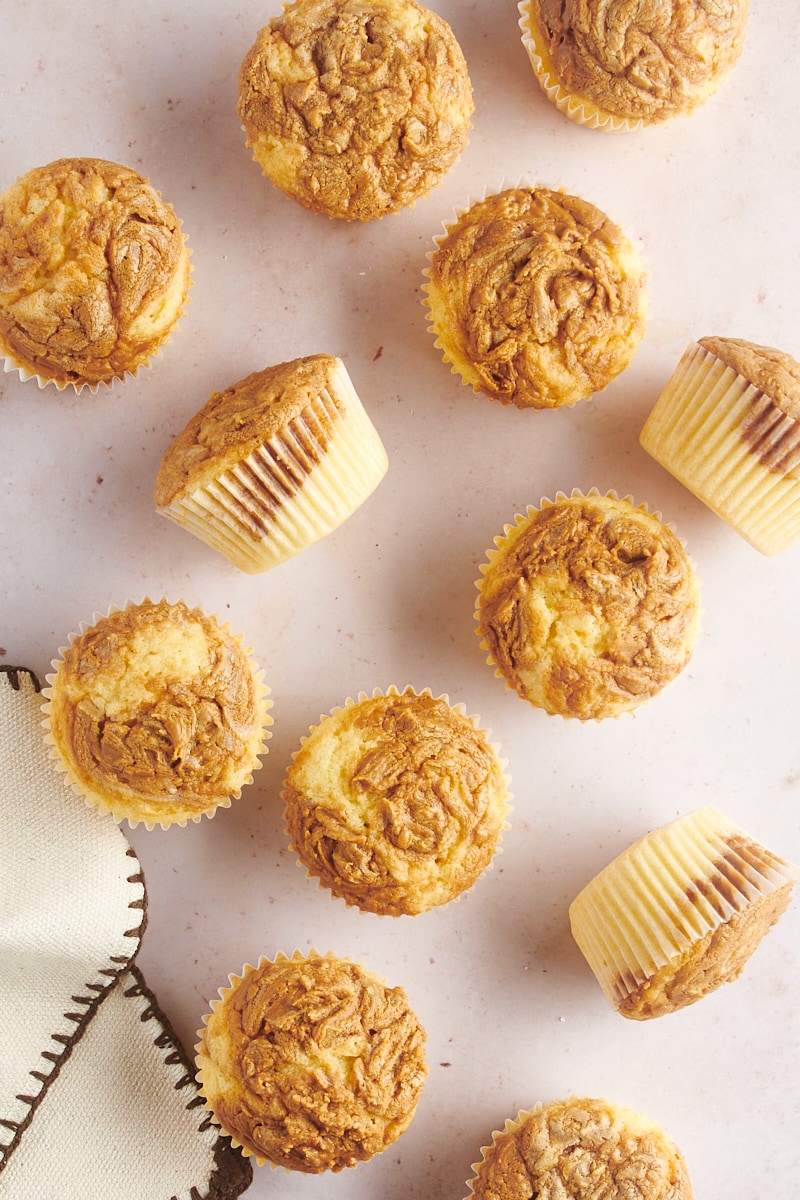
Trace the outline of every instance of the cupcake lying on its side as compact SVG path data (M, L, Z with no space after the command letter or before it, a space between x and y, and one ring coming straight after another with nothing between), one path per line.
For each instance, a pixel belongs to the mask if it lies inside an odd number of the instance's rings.
M63 651L45 690L48 738L56 762L76 791L90 803L130 823L165 827L212 815L218 807L228 805L252 779L268 736L268 690L240 638L215 618L181 603L143 601L111 612L77 634Z
M767 555L779 554L800 538L800 363L783 351L738 339L705 336L686 350L643 427L640 437L641 447L758 550Z
M748 0L667 0L658 4L604 5L592 0L522 0L519 5L521 37L537 79L546 94L564 115L585 126L618 132L662 122L674 116L691 113L717 90L738 61L743 48L748 18Z
M657 1123L637 1111L602 1099L573 1097L521 1112L493 1135L492 1144L482 1149L482 1161L473 1165L475 1177L468 1181L472 1200L530 1200L534 1198L564 1200L693 1200L694 1194L682 1153Z
M211 398L178 435L163 456L155 486L156 510L204 541L245 572L256 573L270 569L338 528L372 493L389 469L386 451L340 359L320 354L283 363L255 372Z
M348 960L311 951L309 955L277 956L274 962L263 958L257 967L246 966L212 1004L197 1045L198 1081L214 1119L242 1151L259 1162L312 1174L354 1167L392 1145L410 1125L426 1079L425 1034L401 987L390 988L363 967Z
M440 181L465 148L474 104L467 66L455 36L443 18L413 0L294 0L259 33L240 69L237 110L255 159L274 184L307 208L334 218L371 220L411 205Z
M25 379L35 377L39 383L96 391L100 383L109 385L146 365L168 340L183 309L189 287L189 254L176 214L147 180L130 168L95 158L67 158L30 170L0 197L0 356Z
M477 632L496 672L521 698L551 714L584 720L615 717L649 701L680 673L689 661L699 628L700 596L696 574L679 538L655 515L612 492L603 496L594 489L585 495L577 491L530 508L496 538L478 582Z
M572 902L569 912L572 934L609 1000L624 1017L640 1020L658 1017L693 1004L724 984L737 979L764 936L786 910L800 870L764 847L713 807L702 808L645 835L606 866Z
M640 259L622 230L593 204L559 190L519 185L475 202L448 222L429 257L424 295L437 348L465 384L499 402L521 408L554 408L573 405L602 390L627 367L644 333L646 308L645 275Z
M401 693L395 688L346 702L312 728L294 755L283 788L288 831L299 860L333 894L366 911L384 915L414 915L446 903L468 890L489 866L498 847L509 806L508 782L494 744L461 705L451 706L447 697L434 698L428 689L418 694L409 686Z

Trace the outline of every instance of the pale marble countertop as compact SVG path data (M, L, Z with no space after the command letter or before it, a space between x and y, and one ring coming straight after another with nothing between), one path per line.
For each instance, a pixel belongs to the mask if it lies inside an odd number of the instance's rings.
M0 191L30 167L72 154L122 161L148 175L181 215L193 252L193 298L171 343L150 368L109 393L69 395L0 374L2 457L1 659L42 673L79 622L131 597L182 597L224 617L251 642L272 690L274 727L264 768L232 808L183 830L130 833L149 887L149 923L138 963L188 1048L211 997L246 960L312 946L358 959L406 992L428 1031L429 1078L413 1126L384 1156L335 1177L309 1177L257 1168L249 1195L358 1200L460 1200L480 1146L518 1109L572 1094L598 1095L643 1109L683 1147L698 1198L791 1200L797 1189L800 1100L800 912L796 901L736 982L681 1013L647 1024L628 1022L612 1012L568 932L567 905L590 876L643 831L711 802L773 849L800 861L800 702L798 698L800 545L771 560L762 557L646 456L637 443L643 420L686 345L704 334L744 337L800 355L798 314L800 153L796 124L800 30L791 0L754 0L744 57L720 93L695 115L640 133L610 137L574 126L553 108L535 83L519 38L514 0L432 0L456 31L469 65L477 103L470 145L444 183L414 208L367 226L332 222L303 210L264 180L245 147L234 105L238 64L276 4L98 0L3 0L0 13L4 68L0 82ZM635 716L584 725L547 717L507 692L486 664L473 629L474 582L485 551L504 524L543 496L595 485L648 502L678 529L696 563L703 587L703 631L684 674ZM287 762L307 726L348 696L391 684L429 687L476 712L501 745L513 783L514 811L496 866L459 902L414 919L382 919L347 908L309 881L289 853L278 794ZM427 330L419 292L428 249L454 205L520 177L563 186L600 206L626 229L648 265L650 306L647 334L629 369L602 395L567 412L516 412L474 395L444 366ZM249 578L153 511L152 486L165 445L212 392L267 364L322 350L342 356L389 452L390 472L373 497L335 534L267 575Z

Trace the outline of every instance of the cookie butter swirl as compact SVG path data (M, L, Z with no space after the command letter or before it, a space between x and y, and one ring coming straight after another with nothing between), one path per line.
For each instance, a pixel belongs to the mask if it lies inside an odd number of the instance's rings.
M176 215L147 180L129 168L99 159L69 158L29 171L0 198L0 349L17 365L60 384L107 383L144 364L168 337L185 301L189 275L188 254Z
M445 20L411 0L297 0L260 31L240 70L238 109L251 148L266 175L303 205L334 217L367 219L397 210L428 191L453 164L466 145L473 99L463 54Z
M562 1200L611 1200L612 1196L632 1200L691 1200L694 1194L681 1152L656 1123L632 1110L599 1099L585 1098L553 1102L532 1113L525 1113L494 1138L493 1145L486 1150L472 1185L475 1200Z
M545 188L517 187L476 203L449 228L431 257L427 300L439 346L466 382L493 398L521 407L544 408L571 405L606 387L628 364L643 334L646 302L642 266L627 237L598 208L583 199Z
M284 789L288 829L300 861L336 895L367 910L391 915L414 914L452 899L475 881L490 863L501 834L508 805L507 783L494 747L468 716L427 692L417 695L410 688L354 703L333 713L310 733L293 760Z
M239 640L213 618L185 605L146 601L112 613L81 634L64 653L51 687L50 728L71 775L81 788L121 818L168 823L196 815L217 806L249 780L262 747L265 719L264 691Z
M411 1123L427 1072L424 1053L425 1034L401 988L389 988L363 968L349 961L313 955L262 963L237 980L208 1019L198 1050L202 1087L222 1128L252 1153L275 1164L310 1173L353 1167L392 1144Z
M658 4L621 3L617 0L537 0L535 17L556 77L567 92L590 101L602 112L626 119L656 122L695 108L715 90L723 76L733 68L743 49L748 13L748 0L672 0Z
M552 714L587 719L616 715L652 697L682 670L690 656L699 620L699 590L694 572L678 538L658 518L625 500L591 494L558 501L519 519L489 558L481 583L478 609L479 629L494 664L519 695Z

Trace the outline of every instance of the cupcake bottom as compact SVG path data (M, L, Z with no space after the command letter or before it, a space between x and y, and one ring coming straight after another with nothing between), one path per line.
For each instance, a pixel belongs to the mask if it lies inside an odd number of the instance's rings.
M784 415L768 397L701 345L695 343L686 350L642 429L639 440L644 450L761 553L775 555L800 538L800 438L794 421Z
M274 567L335 530L370 496L386 474L389 458L351 382L344 365L339 363L327 386L287 428L264 443L246 459L187 496L158 510L225 556L232 563L247 573L259 573Z
M799 872L792 864L760 845L720 812L709 806L680 818L642 837L603 869L573 901L568 912L573 936L609 1000L623 1016L639 1020L657 1017L690 1005L738 976L761 940L787 907Z

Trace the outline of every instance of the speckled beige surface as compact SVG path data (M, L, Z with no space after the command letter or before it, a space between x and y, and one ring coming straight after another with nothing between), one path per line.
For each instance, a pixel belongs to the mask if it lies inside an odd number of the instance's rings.
M153 592L216 612L247 639L271 686L273 727L265 764L232 807L195 826L132 833L149 888L149 923L139 963L186 1045L193 1045L204 1010L228 972L264 954L314 948L353 958L403 990L427 1031L430 1072L413 1124L389 1152L329 1179L258 1169L247 1200L359 1200L406 1195L460 1200L479 1148L511 1112L573 1093L630 1105L660 1122L684 1153L696 1195L792 1197L797 1163L792 1113L800 1105L799 910L793 903L735 983L661 1022L629 1023L611 1010L569 933L568 903L603 865L644 831L710 802L793 862L800 858L798 712L800 547L765 560L638 447L639 430L687 344L710 333L778 347L800 360L796 296L800 247L792 237L800 176L796 147L798 27L790 0L753 0L744 54L721 90L691 116L627 136L583 129L560 114L538 87L520 40L516 0L432 0L456 33L470 70L476 105L468 148L438 187L412 207L374 222L339 223L304 209L265 180L247 148L236 111L237 72L249 45L280 4L164 0L135 9L88 0L79 16L50 0L7 0L2 9L4 67L0 115L0 170L9 184L31 166L70 153L118 160L154 179L180 215L192 251L193 287L178 332L145 372L97 395L60 393L0 372L4 465L0 505L0 643L3 663L27 662L43 675L72 630L94 612ZM488 544L514 513L558 492L597 486L647 503L680 531L702 581L702 629L689 667L645 707L614 722L563 722L531 708L492 675L474 632L475 581ZM308 880L289 849L278 790L302 733L349 695L410 683L464 704L503 746L515 802L494 868L459 902L397 923L345 906ZM648 271L648 329L629 367L598 397L562 411L518 411L473 394L445 367L428 331L421 293L427 251L454 209L525 174L593 202L628 232ZM211 393L268 364L319 353L341 357L388 452L389 470L379 490L332 535L261 577L248 577L155 512L152 489L164 450Z

